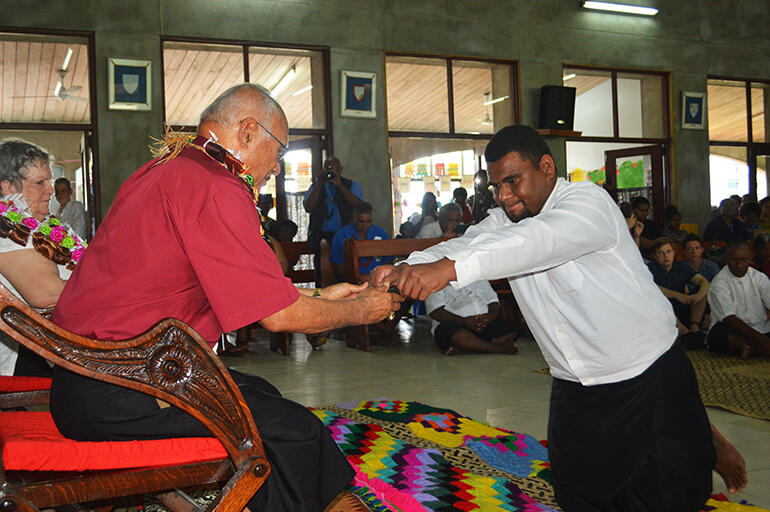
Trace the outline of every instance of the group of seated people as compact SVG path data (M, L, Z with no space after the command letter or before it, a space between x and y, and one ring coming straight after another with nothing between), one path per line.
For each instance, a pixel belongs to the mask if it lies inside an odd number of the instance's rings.
M770 196L757 203L749 194L741 198L733 197L723 200L705 229L703 239L696 234L681 229L682 215L674 205L668 205L664 212L664 230L659 230L649 218L649 201L642 196L619 206L627 218L630 233L634 236L647 263L654 280L671 303L676 316L681 342L688 348L706 347L714 352L739 354L744 358L770 355L770 259L770 247L765 226L770 226ZM710 245L714 244L711 254L713 259L704 257L704 241ZM678 244L684 254L683 261L675 261Z

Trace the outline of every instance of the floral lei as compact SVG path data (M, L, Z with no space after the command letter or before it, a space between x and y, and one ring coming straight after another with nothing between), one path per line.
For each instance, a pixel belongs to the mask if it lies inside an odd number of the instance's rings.
M53 216L49 216L43 221L39 221L22 209L12 200L1 200L0 205L0 237L8 238L22 246L26 246L31 234L33 246L36 250L59 265L65 265L69 270L73 270L87 248L87 244L73 232L62 225L59 219Z

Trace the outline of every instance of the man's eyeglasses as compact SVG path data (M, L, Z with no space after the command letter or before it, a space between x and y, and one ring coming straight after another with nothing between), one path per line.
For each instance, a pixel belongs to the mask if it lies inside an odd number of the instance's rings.
M278 159L279 161L283 160L285 156L288 151L288 146L280 141L275 135L262 124L255 120L256 124L257 124L265 130L281 147L281 149L278 154Z

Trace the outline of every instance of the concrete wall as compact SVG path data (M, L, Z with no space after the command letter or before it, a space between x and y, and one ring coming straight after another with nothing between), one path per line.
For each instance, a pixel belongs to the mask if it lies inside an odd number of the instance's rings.
M322 45L331 47L333 113L332 121L335 152L345 164L346 173L376 191L390 190L383 94L383 50L514 59L520 62L522 121L528 124L536 123L541 85L560 84L562 63L672 71L672 117L677 120L681 90L705 92L707 74L769 79L770 75L770 2L759 0L626 0L630 3L657 6L661 11L654 19L580 11L575 0L296 0L292 1L226 0L4 0L2 26L83 30L95 32L99 151L103 206L108 207L119 185L147 156L147 136L161 133L160 35ZM707 131L680 130L676 121L673 131L674 200L688 216L704 223L708 216ZM107 111L106 105L106 57L146 58L153 60L153 112L145 113ZM339 117L338 81L341 68L378 72L377 119L351 119ZM376 210L375 222L389 227L390 194L369 193ZM552 141L563 162L563 141Z

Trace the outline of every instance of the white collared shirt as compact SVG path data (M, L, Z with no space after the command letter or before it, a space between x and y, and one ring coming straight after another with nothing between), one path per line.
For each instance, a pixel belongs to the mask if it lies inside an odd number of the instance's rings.
M84 241L86 237L87 215L83 203L75 200L70 200L64 208L59 207L56 211L55 215L61 222L70 226Z
M711 327L728 316L735 315L751 327L761 333L770 332L770 322L767 311L770 307L770 280L765 274L750 267L744 277L738 278L725 266L713 279L707 296L711 311Z
M463 287L475 281L507 278L519 306L555 377L591 385L619 382L639 375L672 345L677 336L676 321L671 305L655 284L629 232L623 215L607 193L591 182L569 183L560 178L539 214L516 223L509 220L502 209L490 210L489 217L466 231L465 235L412 254L406 261L410 264L431 262L446 257L455 261L456 287Z
M481 280L470 284L462 288L457 289L450 285L428 296L425 302L427 312L430 313L442 307L447 311L463 318L487 313L489 304L499 302L497 295L488 281ZM432 319L432 333L440 323Z

